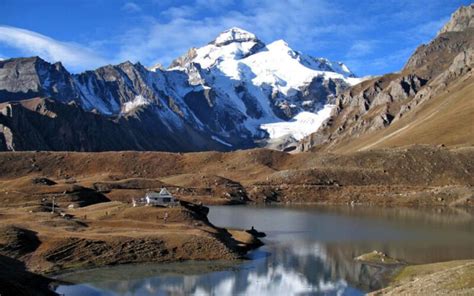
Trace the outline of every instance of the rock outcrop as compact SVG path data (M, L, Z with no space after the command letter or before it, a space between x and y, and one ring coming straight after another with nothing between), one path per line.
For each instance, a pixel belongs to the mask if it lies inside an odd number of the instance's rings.
M471 5L463 6L454 13L453 14L449 22L443 26L443 27L438 34L442 34L448 32L464 31L469 28L474 28L474 4L469 4Z

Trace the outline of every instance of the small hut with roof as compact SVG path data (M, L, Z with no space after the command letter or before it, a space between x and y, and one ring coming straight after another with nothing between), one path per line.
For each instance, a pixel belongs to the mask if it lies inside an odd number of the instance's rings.
M150 192L146 193L145 198L146 204L152 206L175 206L179 204L175 197L171 195L171 194L166 188L162 188L159 193L155 192Z

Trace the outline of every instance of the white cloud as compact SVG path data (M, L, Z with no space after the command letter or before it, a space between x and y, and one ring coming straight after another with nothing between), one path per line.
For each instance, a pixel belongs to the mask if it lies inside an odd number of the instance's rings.
M122 10L127 12L134 13L141 12L142 10L140 6L133 2L127 2L122 6Z
M38 55L51 62L61 61L65 65L72 70L81 70L87 68L94 68L106 64L106 60L101 57L91 50L75 43L65 42L58 41L49 37L27 30L14 27L4 26L0 26L0 43L2 43L20 50L24 55Z

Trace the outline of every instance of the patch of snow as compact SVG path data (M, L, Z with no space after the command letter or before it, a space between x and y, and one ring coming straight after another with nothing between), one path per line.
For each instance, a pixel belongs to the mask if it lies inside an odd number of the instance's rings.
M211 136L212 139L216 141L229 147L232 147L233 145L228 143L221 139L215 136Z
M350 85L353 86L362 82L363 81L365 80L361 78L349 77L344 80Z
M293 136L296 140L301 140L306 136L317 131L318 129L325 120L330 117L330 115L335 105L331 105L327 104L324 108L320 110L316 113L308 112L301 112L295 116L292 120L288 121L279 122L263 124L259 127L268 132L270 140L271 139L279 138L284 136L289 135Z
M222 62L230 61L234 61L240 59L249 54L251 50L258 42L251 40L244 42L235 42L219 47L212 44L207 45L196 50L197 57L192 62L199 63L202 68L209 68L218 64ZM226 75L233 77L238 77L238 75L230 75L224 72Z
M344 72L348 73L352 73L351 72L345 64L341 63L340 64L341 68Z
M88 110L96 109L99 113L107 115L113 114L106 105L104 100L97 97L94 93L94 88L90 79L87 80L87 85L83 85L75 76L74 78L75 84L79 91L82 96L82 102L85 108Z
M127 113L141 106L147 105L151 103L145 98L141 95L136 95L138 96L135 96L134 100L127 102L123 104L123 113Z
M315 71L301 64L297 58L298 54L294 51L281 39L270 44L265 48L268 50L263 50L244 59L240 62L245 64L255 77L251 80L254 84L259 86L266 85L271 85L280 92L285 95L289 95L292 90L298 89L302 86L311 82L314 77L324 74L320 71Z
M43 87L46 89L50 88L52 83L51 79L52 78L48 75L44 81L43 82Z
M150 67L147 67L147 71L148 70L152 72L156 72L158 70L164 70L164 66L163 68L162 64L158 63Z

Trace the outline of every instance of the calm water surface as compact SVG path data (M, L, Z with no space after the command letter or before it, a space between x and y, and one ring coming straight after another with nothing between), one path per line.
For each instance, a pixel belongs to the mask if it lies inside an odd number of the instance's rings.
M472 212L460 209L427 210L350 207L319 207L307 206L226 206L212 207L208 219L217 226L239 228L249 228L253 225L256 229L266 232L265 246L249 254L250 260L235 262L192 262L165 264L146 264L121 266L91 270L65 275L59 278L74 284L58 286L57 292L67 295L270 295L360 295L379 288L384 284L380 268L357 263L352 259L361 254L375 250L383 251L392 257L399 258L412 263L425 263L459 259L474 258L474 216Z

